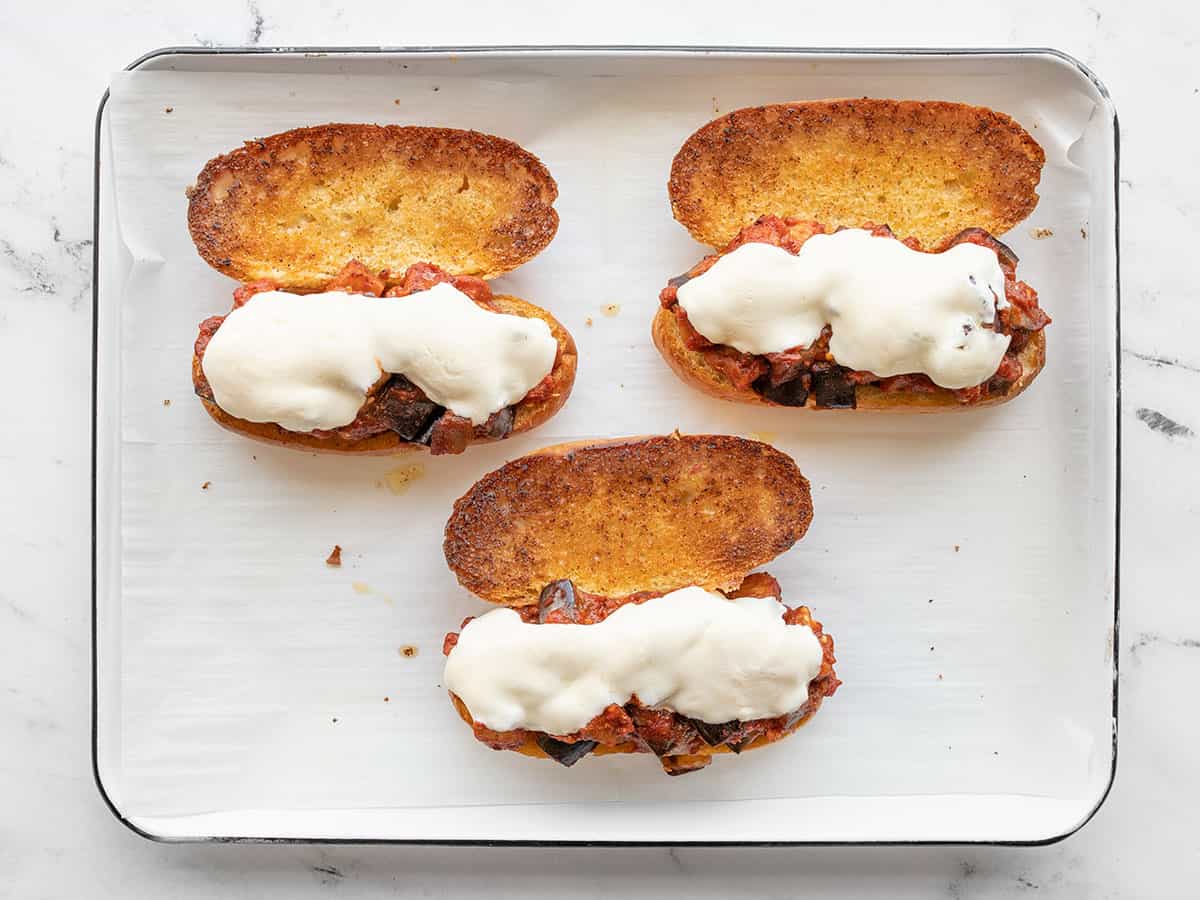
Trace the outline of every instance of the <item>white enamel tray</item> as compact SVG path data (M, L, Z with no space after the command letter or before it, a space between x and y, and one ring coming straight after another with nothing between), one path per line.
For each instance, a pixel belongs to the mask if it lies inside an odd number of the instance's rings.
M513 48L445 50L159 51L115 76L97 128L95 499L95 765L100 788L122 821L154 839L658 843L1047 842L1073 832L1103 801L1115 768L1116 531L1118 524L1118 318L1115 113L1102 87L1080 64L1056 52L868 51ZM538 446L581 438L672 431L752 434L792 454L813 484L816 517L807 538L771 566L789 602L808 604L836 640L842 688L794 738L682 778L665 778L649 757L586 759L572 769L484 748L457 718L440 684L442 636L484 605L459 588L441 556L441 533L453 500L486 471ZM187 237L184 189L207 159L250 138L328 120L463 126L507 136L539 155L559 182L561 230L546 251L497 286L548 308L575 334L581 356L577 387L563 412L537 431L454 458L325 459L253 444L215 427L191 393L189 360L198 322L228 309L234 284L202 263ZM1048 150L1038 210L1006 237L1051 316L1048 366L1026 394L998 409L919 417L751 409L708 399L679 384L651 346L648 331L662 285L705 253L670 216L665 179L681 141L720 111L789 99L866 96L962 100L1013 114ZM340 570L323 564L334 543L345 547Z

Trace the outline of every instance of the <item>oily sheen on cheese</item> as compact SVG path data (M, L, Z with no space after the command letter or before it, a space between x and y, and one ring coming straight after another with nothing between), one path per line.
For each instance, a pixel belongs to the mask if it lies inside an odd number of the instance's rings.
M625 704L635 693L643 704L663 707L712 724L779 716L797 710L808 700L808 684L820 671L823 648L810 628L783 622L784 607L773 597L732 599L691 586L639 604L626 604L597 624L529 624L511 609L494 610L466 624L446 661L443 684L463 701L475 720L494 730L528 729L563 735L579 730L610 704Z
M254 422L273 422L296 432L336 428L354 421L370 389L384 373L404 374L434 402L480 425L493 413L520 400L552 370L558 346L545 321L486 311L451 285L443 283L403 298L379 298L337 292L299 295L276 291L259 293L226 317L206 348L201 364L218 406L233 416Z
M996 373L1011 338L980 326L994 322L996 308L1007 306L1004 277L994 250L965 242L940 253L915 252L897 240L854 228L831 234L812 235L796 254L766 243L747 243L719 259L709 270L679 287L677 297L691 324L707 339L756 355L809 346L828 323L831 327L830 351L838 364L880 376L923 373L942 388L957 389L978 385Z

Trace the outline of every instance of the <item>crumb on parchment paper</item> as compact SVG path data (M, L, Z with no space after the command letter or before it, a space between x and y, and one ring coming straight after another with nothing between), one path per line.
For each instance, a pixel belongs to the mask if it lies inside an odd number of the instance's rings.
M592 317L589 316L585 318L585 325L589 327L593 326L593 321Z
M1039 240L1045 239L1053 236L1053 230L1047 227L1035 227L1030 229L1030 233L1033 238Z
M611 303L604 306L602 309L603 314L607 317L616 317L620 312L622 306L618 303Z
M325 561L325 565L332 567L340 567L342 564L342 560L341 556L342 552L342 546L335 544L332 550Z
M399 648L398 649L399 654L407 658L412 658L418 655L418 647L414 645L406 645Z
M359 581L352 581L351 586L354 592L360 594L367 594L371 593L371 588L367 583Z
M402 494L411 486L412 482L424 476L425 469L423 465L418 463L400 466L392 469L384 474L382 481L376 482L377 486L386 486L391 493L397 495Z
M171 404L171 400L169 399L164 399L161 404L165 407L169 407Z
M211 485L212 481L204 481L201 486L201 490L208 490Z

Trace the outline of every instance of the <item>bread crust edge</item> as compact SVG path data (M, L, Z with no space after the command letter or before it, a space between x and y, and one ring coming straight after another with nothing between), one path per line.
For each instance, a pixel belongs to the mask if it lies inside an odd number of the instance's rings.
M475 274L487 281L515 269L534 258L552 242L561 221L553 205L559 196L557 183L541 159L521 145L505 137L467 129L417 125L330 122L326 124L294 128L258 139L245 141L243 145L216 156L207 161L185 193L188 199L187 220L190 236L200 257L215 270L243 283L269 277L282 282L277 273L263 271L238 253L227 237L229 217L241 211L240 207L229 209L217 207L208 193L218 179L252 173L265 157L303 143L313 145L328 140L346 139L371 140L381 145L391 141L406 141L415 146L435 146L440 142L478 142L487 144L490 152L521 163L544 193L537 203L529 203L520 211L533 235L515 255L498 254L490 267ZM284 285L287 290L318 291L330 273L298 275Z
M865 110L872 115L883 111L900 114L917 110L948 118L971 116L977 120L976 128L986 124L1003 128L1011 137L1014 145L1011 166L1016 172L1010 176L1002 195L998 195L996 219L986 229L995 236L1005 233L1030 216L1040 199L1037 189L1045 162L1045 150L1021 124L1008 114L980 105L938 100L905 100L859 97L785 102L740 108L714 118L691 133L673 157L667 187L673 216L699 242L715 249L725 246L736 234L717 226L710 209L720 207L719 199L707 198L696 191L694 181L704 174L706 163L726 150L728 141L724 133L733 121L746 130L763 132L762 139L768 140L774 120L791 115L817 120L839 116L854 116ZM767 202L760 211L788 215L796 211L770 210ZM895 227L897 223L880 221Z

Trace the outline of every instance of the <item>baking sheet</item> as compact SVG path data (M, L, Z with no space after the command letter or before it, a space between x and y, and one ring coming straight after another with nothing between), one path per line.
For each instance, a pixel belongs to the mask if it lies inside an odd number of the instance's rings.
M117 282L102 301L100 357L113 389L102 393L101 479L99 765L108 794L127 818L158 834L461 839L839 840L1037 840L1072 828L1098 803L1111 773L1114 479L1111 260L1103 250L1107 113L1089 81L1054 58L845 58L549 53L278 59L231 71L139 71L115 74L105 117L113 218L100 250ZM440 684L442 636L485 606L457 586L441 555L441 532L453 500L483 473L536 446L581 438L678 429L758 436L793 455L814 485L815 519L807 539L767 569L780 578L787 603L807 603L836 639L842 688L797 737L687 778L665 779L651 758L587 759L570 770L482 747L456 717ZM563 411L538 431L454 458L332 459L256 445L218 429L191 394L190 349L199 320L228 310L234 284L200 261L187 234L185 188L206 160L252 137L333 120L469 127L511 138L541 157L560 185L560 231L548 250L495 286L548 308L574 333L581 356L575 392ZM1020 400L996 409L933 417L814 414L744 408L704 398L677 383L648 340L659 288L705 253L671 218L665 187L671 157L687 135L716 114L742 106L791 99L859 95L938 98L984 103L1014 115L1048 154L1035 214L1006 238L1053 319L1047 369ZM344 547L342 569L323 564L334 543Z

